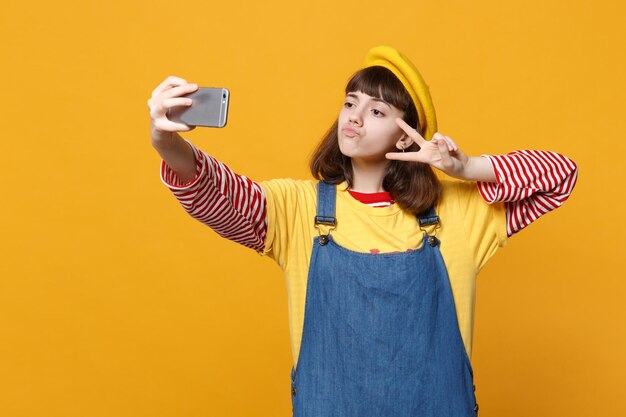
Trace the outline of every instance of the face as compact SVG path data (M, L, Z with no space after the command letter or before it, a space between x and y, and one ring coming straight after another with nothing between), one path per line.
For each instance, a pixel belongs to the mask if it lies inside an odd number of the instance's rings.
M379 99L360 92L352 92L347 94L338 119L338 138L340 150L346 156L367 161L379 161L386 160L385 154L395 150L398 142L403 136L404 132L395 121L395 117L403 117L403 111Z

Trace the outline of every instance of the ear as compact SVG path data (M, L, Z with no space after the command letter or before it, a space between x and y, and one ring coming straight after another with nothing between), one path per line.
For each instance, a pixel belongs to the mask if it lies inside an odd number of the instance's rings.
M405 133L399 138L395 145L398 150L406 149L411 146L414 142L414 140Z

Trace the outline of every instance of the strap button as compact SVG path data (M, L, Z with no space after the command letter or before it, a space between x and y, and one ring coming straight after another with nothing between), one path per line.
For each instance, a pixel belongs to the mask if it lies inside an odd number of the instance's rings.
M320 245L326 245L328 243L329 239L327 235L320 235L319 237L319 241Z

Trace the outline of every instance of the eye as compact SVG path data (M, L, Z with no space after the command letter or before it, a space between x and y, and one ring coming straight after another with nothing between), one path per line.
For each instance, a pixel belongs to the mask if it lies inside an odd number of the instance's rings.
M347 102L344 103L344 107L352 108L350 107L353 106L353 103Z
M384 116L384 112L383 114L380 110L374 109L373 110L374 112L378 112L381 116Z

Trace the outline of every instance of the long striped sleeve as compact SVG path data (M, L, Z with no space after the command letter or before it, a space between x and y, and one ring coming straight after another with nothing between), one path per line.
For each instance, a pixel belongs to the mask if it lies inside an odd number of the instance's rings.
M492 163L497 182L477 182L477 187L483 199L488 203L499 202L505 202L505 208L507 223L507 233L509 237L518 232L543 215L561 206L569 197L576 183L578 172L577 165L570 159L556 152L531 150L520 150L503 155L480 155L488 158Z
M230 168L194 146L191 142L184 140L190 145L194 152L196 163L196 176L192 181L186 184L182 182L173 170L162 159L160 170L161 180L172 192L187 213L202 223L210 227L221 236L260 252L264 248L266 233L266 210L264 193L258 184L244 176L235 173Z

